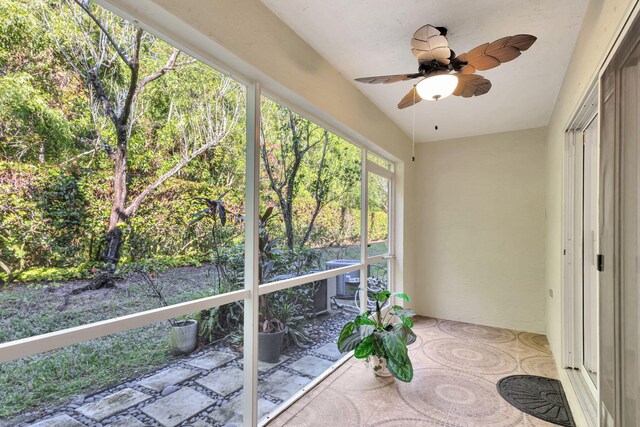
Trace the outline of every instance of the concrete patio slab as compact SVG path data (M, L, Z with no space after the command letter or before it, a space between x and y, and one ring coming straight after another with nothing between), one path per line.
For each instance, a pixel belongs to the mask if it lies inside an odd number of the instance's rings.
M307 355L299 359L287 367L303 375L312 377L316 377L323 373L328 368L333 365L333 363L324 359L319 358L311 355Z
M199 374L197 371L180 367L171 367L173 368L166 369L158 373L144 379L138 383L140 385L152 390L159 392L168 386L178 384Z
M275 367L280 365L290 359L290 357L282 355L281 355L278 361L279 362L272 363L260 361L258 361L258 370L262 373L266 372Z
M135 418L131 416L126 416L124 417L119 419L110 424L109 423L109 427L145 427L145 424Z
M317 354L325 356L335 361L336 361L344 355L337 349L337 344L333 343L328 343L312 351Z
M242 388L243 384L243 371L236 367L229 366L216 371L200 379L196 380L196 383L222 396L226 396Z
M242 395L230 400L228 404L224 405L212 412L209 418L214 421L223 425L234 424L239 427L243 425L242 421L243 407ZM274 403L262 398L258 398L258 419L263 417L274 409L277 405Z
M264 380L259 386L259 390L269 395L281 400L286 400L306 385L310 380L307 378L286 372L286 371L279 370Z
M29 427L87 427L82 423L65 414L62 414L30 425Z
M204 395L190 388L185 387L142 408L141 411L165 427L173 427L192 417L215 403L215 401Z
M112 416L144 401L152 397L151 396L130 388L126 388L106 397L84 405L76 409L76 411L89 418L99 421Z
M237 358L237 356L232 354L218 351L212 351L193 359L185 362L192 366L203 369L207 370L211 370L221 366Z

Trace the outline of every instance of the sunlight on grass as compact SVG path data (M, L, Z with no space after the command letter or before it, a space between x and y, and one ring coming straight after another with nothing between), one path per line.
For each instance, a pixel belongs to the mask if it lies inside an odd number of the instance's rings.
M168 352L168 344L167 323L161 323L71 346L0 365L0 417L4 417L44 405L49 406L63 402L76 395L93 393L131 378L145 374L168 362L171 358Z

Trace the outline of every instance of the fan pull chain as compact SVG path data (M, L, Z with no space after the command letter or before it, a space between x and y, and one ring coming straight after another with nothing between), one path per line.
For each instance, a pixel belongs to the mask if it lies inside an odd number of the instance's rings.
M413 92L413 100L412 117L413 115L412 124L412 161L415 162L415 112L416 106L415 108L416 98L416 85L414 85Z

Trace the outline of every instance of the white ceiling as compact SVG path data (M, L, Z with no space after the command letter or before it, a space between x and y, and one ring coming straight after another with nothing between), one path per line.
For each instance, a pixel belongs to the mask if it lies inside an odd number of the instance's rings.
M416 107L400 110L395 106L414 84L408 81L385 85L354 84L411 137L414 108L416 141L430 141L546 126L548 122L571 55L588 0L393 0L261 0L272 11L343 74L348 79L367 76L417 72L417 62L410 51L410 40L415 30L426 24L448 27L449 46L458 54L471 50L475 46L509 35L524 33L538 37L536 43L518 58L495 69L477 72L492 81L492 89L483 96L471 98L451 97L435 102L422 101Z

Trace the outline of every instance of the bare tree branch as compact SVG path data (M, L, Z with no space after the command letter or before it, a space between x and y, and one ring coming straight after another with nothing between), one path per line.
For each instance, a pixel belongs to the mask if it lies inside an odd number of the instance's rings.
M281 201L283 199L282 190L284 183L280 185L274 175L272 167L268 157L266 146L267 142L264 133L264 131L261 126L262 145L261 143L261 153L266 172L270 182L272 188Z
M65 165L74 161L81 157L94 153L100 149L102 147L98 146L96 146L90 150L81 153L61 163L61 165Z
M217 140L214 140L206 143L197 150L195 151L189 156L180 161L169 170L158 178L151 184L144 189L131 203L125 210L125 215L128 217L132 216L136 211L144 199L163 183L170 178L191 161L207 150L213 147L221 141Z
M174 49L170 57L167 62L163 67L151 74L140 80L138 87L138 93L149 83L161 77L168 72L179 67L185 64L191 63L192 61L185 63L177 65L176 61L180 52L178 49Z
M93 68L94 69L87 70L87 78L89 85L93 87L96 95L106 114L116 127L116 130L120 123L119 119L115 112L114 108L98 75L97 69Z
M138 87L139 79L139 55L143 30L139 28L137 29L135 38L132 56L129 65L131 72L129 88L127 94L119 119L120 123L124 125L128 123L132 107L132 106L139 91Z
M92 12L89 7L83 2L79 0L73 0L76 4L82 8L96 24L105 35L118 54L125 63L131 68L130 60L121 49L101 22Z
M310 237L318 215L323 205L323 200L321 188L322 186L322 176L325 166L326 153L329 143L329 136L328 131L324 130L324 144L321 159L317 171L316 185L314 191L315 207L310 221L307 227L299 246L303 247Z

